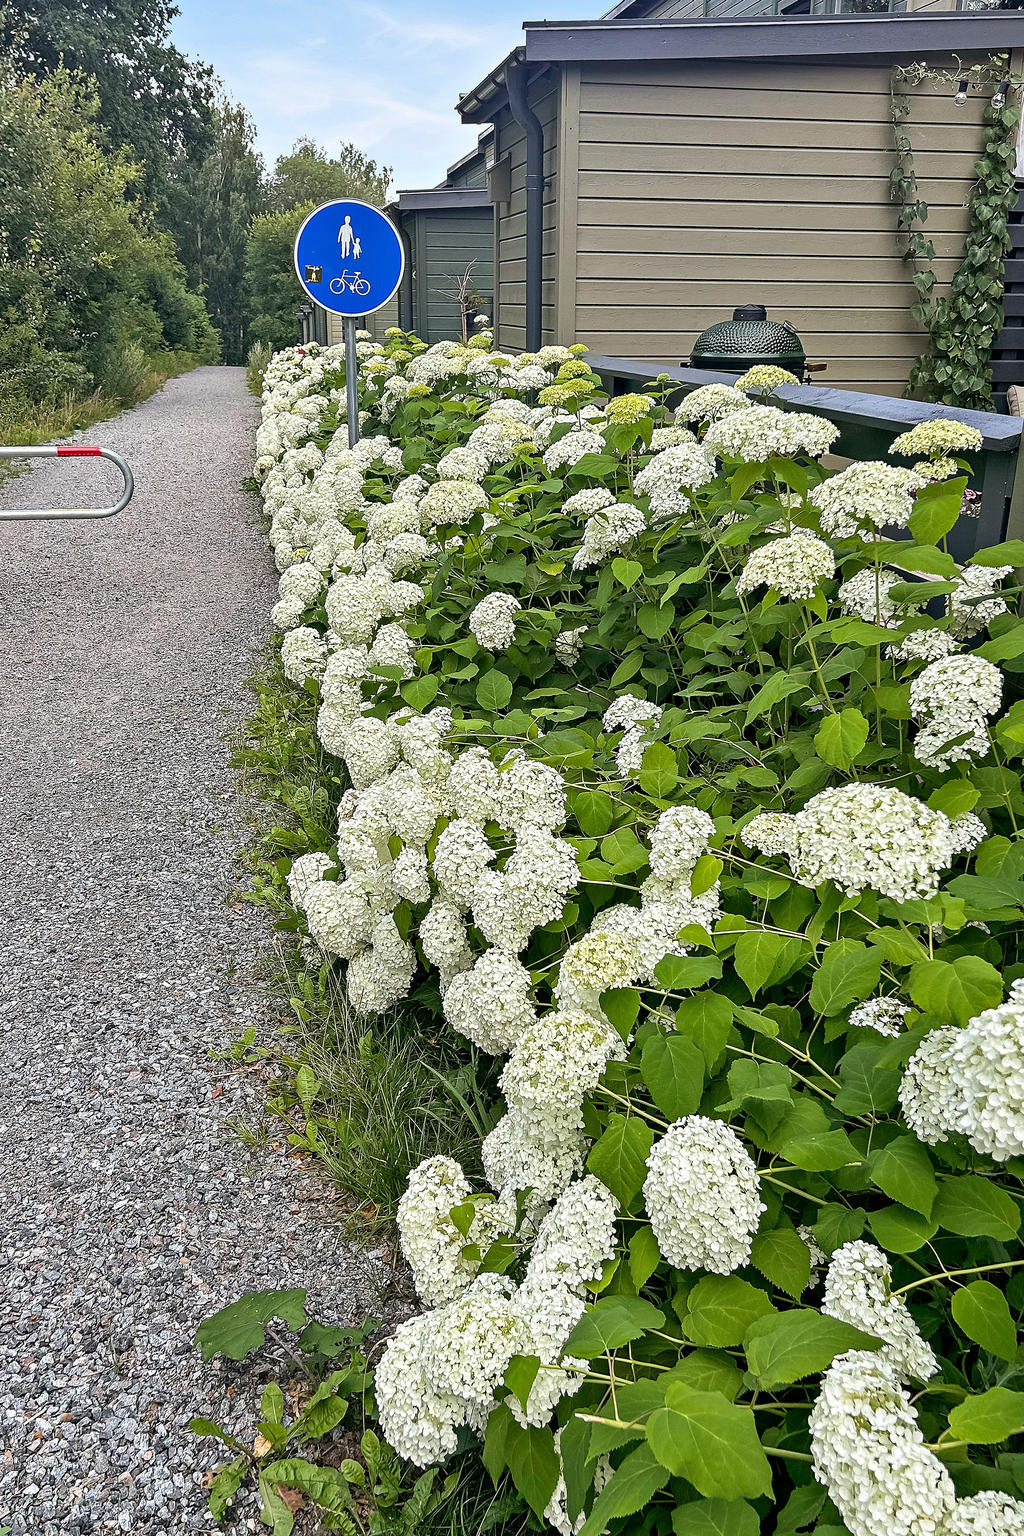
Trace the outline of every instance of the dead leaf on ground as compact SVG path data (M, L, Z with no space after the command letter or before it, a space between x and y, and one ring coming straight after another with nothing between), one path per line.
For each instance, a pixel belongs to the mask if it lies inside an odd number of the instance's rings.
M253 1454L257 1457L263 1457L274 1449L272 1443L262 1435L257 1433L254 1440L253 1447Z
M282 1485L277 1485L276 1491L291 1512L295 1512L305 1507L306 1501L299 1490L286 1487Z

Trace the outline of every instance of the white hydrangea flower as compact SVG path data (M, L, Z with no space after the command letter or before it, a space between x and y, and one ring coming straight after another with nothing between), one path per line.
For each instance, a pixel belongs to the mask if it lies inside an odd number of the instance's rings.
M745 594L765 584L791 600L808 600L815 596L821 582L830 579L835 573L835 558L829 546L807 530L798 529L791 534L777 539L752 552L736 582L736 593Z
M958 1501L953 1511L941 1528L941 1536L1024 1536L1024 1504L999 1491L987 1490Z
M328 952L349 960L370 941L376 916L365 892L352 881L333 882L318 880L308 885L304 897L304 909L311 938Z
M470 970L464 971L452 980L444 995L443 1006L446 1019L452 1027L489 1054L505 1054L513 1049L527 1028L536 1022L536 1012L531 999L531 975L517 958L498 948L489 948L477 959Z
M994 618L1008 611L1008 604L1004 598L996 594L1001 580L1013 573L1010 566L986 567L967 565L960 571L956 589L946 597L950 633L955 639L968 640L983 632Z
M428 1383L423 1367L423 1356L430 1348L432 1314L425 1314L400 1324L386 1346L374 1371L374 1394L379 1422L384 1438L399 1455L422 1468L444 1460L455 1451L457 1444L456 1426L463 1421L463 1409L457 1398L447 1390L437 1390Z
M933 1351L923 1338L902 1297L891 1294L891 1266L885 1254L872 1243L853 1241L843 1245L834 1252L826 1273L821 1312L884 1340L885 1354L901 1377L927 1381L938 1371L938 1362Z
M790 412L766 405L751 405L747 400L745 409L728 412L712 422L704 437L704 446L715 453L753 463L765 463L769 458L805 455L816 458L829 451L839 436L839 428L825 418L807 413Z
M808 1286L813 1287L817 1285L822 1270L827 1264L827 1257L819 1245L811 1227L804 1225L799 1225L796 1229L798 1235L808 1250L810 1257L810 1270Z
M512 1295L512 1283L506 1277L489 1273L478 1276L461 1296L430 1316L429 1345L423 1352L423 1369L428 1385L436 1392L450 1392L468 1406L464 1422L479 1428L491 1408L496 1391L514 1355L528 1352L528 1333Z
M914 742L914 755L927 766L940 767L986 754L989 749L987 717L997 713L1001 705L1003 681L999 668L979 657L970 655L954 655L930 663L911 681L909 697L911 715L920 727ZM953 744L960 736L966 736L967 740Z
M1024 1154L1024 980L1014 982L1007 1002L979 1014L962 1029L946 1027L931 1031L910 1059L900 1084L900 1100L907 1123L919 1138L931 1144L945 1140L953 1132L963 1133L978 1152L1000 1161Z
M719 1274L729 1274L749 1261L752 1241L766 1206L761 1202L757 1168L734 1130L720 1121L696 1114L677 1120L654 1145L647 1161L648 1173L642 1192L661 1255L676 1268L705 1270Z
M590 1174L566 1187L541 1223L522 1285L517 1290L516 1301L528 1332L530 1352L542 1363L524 1407L515 1398L508 1399L512 1413L521 1424L539 1426L547 1423L560 1398L578 1389L587 1363L574 1357L562 1357L562 1349L572 1330L586 1310L585 1284L597 1279L614 1252L617 1202L604 1185Z
M956 1499L952 1480L940 1460L926 1446L908 1395L902 1388L893 1362L883 1354L852 1351L836 1358L823 1376L819 1395L809 1418L814 1473L835 1504L852 1536L940 1536Z
M422 780L438 788L446 786L451 770L453 758L443 747L443 739L451 727L450 711L433 710L428 716L413 715L399 720L396 727L400 751L403 758Z
M814 887L829 879L851 896L870 888L899 902L936 895L941 873L955 861L958 840L950 818L890 786L859 782L823 790L792 816L771 812L754 818L743 830L744 841L765 853L783 852L797 878Z
M421 518L425 528L461 525L468 523L477 512L486 510L488 503L487 495L475 481L459 479L438 480L426 493L420 505Z
M711 482L716 476L716 462L703 446L691 441L663 449L634 477L634 489L637 494L648 496L650 510L656 520L685 515L690 504L685 492L697 489Z
M545 451L543 457L544 467L551 476L562 470L570 469L585 456L591 454L604 454L608 449L603 437L597 432L587 429L570 431L550 445Z
M978 429L952 419L937 418L920 423L894 440L889 449L891 454L906 458L927 457L946 457L952 454L974 451L982 446L983 436Z
M569 1518L567 1501L568 1496L560 1450L562 1432L560 1428L555 1434L555 1447L558 1452L561 1470L550 1500L544 1510L543 1517L559 1536L577 1536L586 1522L586 1513L581 1511L574 1521ZM599 1493L612 1477L610 1458L605 1454L597 1457L594 1462L594 1490Z
M588 625L564 630L555 637L554 644L555 655L562 665L572 669L581 656Z
M440 817L448 812L449 806L444 785L430 782L411 766L403 763L396 767L386 781L386 799L387 815L390 828L406 845L421 846L426 844L433 835Z
M327 644L318 632L310 626L302 626L288 630L283 637L281 649L282 666L287 679L300 687L310 677L319 677L323 672L328 657Z
M399 669L403 678L412 678L418 669L413 657L415 647L402 625L397 622L384 623L377 632L368 654L368 660L371 667L394 667Z
M617 766L624 777L633 777L641 770L644 750L661 720L663 709L658 705L630 694L621 696L608 707L602 719L602 728L606 733L623 732L616 754Z
M335 868L335 862L329 854L321 852L310 852L299 856L293 861L287 879L289 896L293 906L297 908L304 908L307 895L311 887L322 880L327 871Z
M457 816L481 826L486 822L498 819L501 796L501 788L498 769L483 747L472 747L459 754L453 763L448 782L448 788Z
M874 567L866 567L856 573L838 588L837 598L844 613L861 618L866 621L892 628L896 616L908 606L905 602L898 604L890 600L889 593L891 588L904 582L906 578L900 573L885 569L876 571Z
M625 1053L621 1037L604 1021L589 1015L557 1011L547 1013L527 1026L514 1047L502 1074L501 1085L508 1107L558 1131L562 1128L574 1131L582 1125L582 1100L597 1084L609 1059L622 1060Z
M411 1171L397 1210L397 1222L402 1252L410 1266L418 1295L428 1306L438 1306L460 1296L474 1276L479 1265L461 1256L468 1241L451 1218L450 1211L469 1199L471 1188L460 1165L452 1158L436 1156L424 1161Z
M472 904L481 874L494 860L495 852L477 823L456 817L440 834L437 841L433 861L434 877L445 897L458 909L467 910Z
M517 953L524 949L535 928L560 918L567 897L580 881L575 849L565 841L552 837L546 829L526 825L518 833L516 847L503 872L485 871L478 881L472 908L473 920L489 944Z
M615 495L604 487L592 487L577 491L563 503L562 510L567 516L586 518L613 505L615 501Z
M549 370L533 364L526 364L504 374L502 380L503 387L510 388L523 393L533 392L547 387L552 381L552 375Z
M529 759L521 749L515 749L505 757L500 767L497 783L498 791L495 818L504 830L519 832L532 827L552 830L563 825L566 817L566 799L564 782L558 770L550 765Z
M656 427L653 432L650 446L651 452L658 453L667 448L697 441L693 433L680 425Z
M947 631L936 627L916 630L906 636L898 645L888 648L888 654L899 661L908 662L919 660L930 662L938 660L957 652L959 648L956 641Z
M408 571L418 569L430 559L432 553L430 543L418 532L399 533L386 541L382 553L382 561L393 577L400 577Z
M489 466L488 458L479 452L471 444L449 450L438 462L436 468L440 479L457 479L481 482L486 476Z
M560 963L554 993L558 1005L564 1009L603 1017L600 1007L600 994L607 989L627 986L640 979L644 969L643 947L639 941L625 934L592 929L567 949Z
M416 956L412 946L403 940L391 915L387 913L375 923L370 946L352 957L346 972L347 999L355 1012L365 1014L382 1012L396 1003L407 994L416 970Z
M342 755L354 787L359 790L386 776L398 761L399 753L395 730L391 723L372 716L363 716L353 721L346 734Z
M900 998L893 996L881 996L858 1004L851 1011L849 1020L851 1027L858 1028L863 1027L870 1028L883 1035L896 1038L901 1035L905 1026L909 1008Z
M425 958L432 964L450 966L466 957L469 951L467 929L456 907L442 899L437 899L420 921L418 934Z
M542 1203L554 1200L583 1169L588 1142L579 1126L568 1126L561 1122L552 1125L511 1109L497 1123L482 1144L481 1153L485 1177L492 1188L503 1196L531 1190L536 1202Z
M394 861L392 876L396 892L399 897L415 905L421 904L430 900L431 890L429 881L427 856L423 850L418 848L403 848Z
M496 591L488 594L476 605L469 616L468 627L478 643L486 649L494 652L507 650L515 638L514 615L521 610L522 604L512 594Z
M714 384L701 387L689 393L675 411L676 424L687 421L710 422L730 413L749 409L750 403L748 398L739 388L723 384Z
M944 1140L963 1120L963 1099L960 1086L954 1075L952 1049L959 1031L955 1026L945 1026L929 1033L910 1059L902 1077L899 1090L900 1104L908 1126L920 1140L932 1145Z
M924 478L914 471L880 462L866 461L852 465L810 490L807 500L819 510L821 531L827 535L842 538L887 527L906 527L914 507L914 497L926 482Z
M711 839L715 833L715 823L708 814L694 807L679 806L671 808L661 813L649 837L651 871L657 878L671 882L689 881L698 859L707 852Z
M988 837L988 830L980 818L972 812L953 819L951 823L951 837L954 854L970 853Z
M585 569L600 563L610 555L622 550L643 532L647 525L644 513L631 503L613 502L604 508L591 514L584 525L583 542L573 559L572 566L574 570Z

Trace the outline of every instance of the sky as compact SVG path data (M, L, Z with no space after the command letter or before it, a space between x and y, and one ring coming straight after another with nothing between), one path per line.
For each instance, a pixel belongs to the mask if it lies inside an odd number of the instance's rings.
M459 96L481 81L522 38L521 23L546 14L551 20L596 17L611 6L607 0L513 0L293 0L178 0L181 12L173 31L177 46L212 65L231 97L245 105L256 123L259 146L269 164L301 135L311 135L333 152L346 139L394 170L394 188L430 187L442 180L448 166L474 147L479 128L461 124L453 106Z

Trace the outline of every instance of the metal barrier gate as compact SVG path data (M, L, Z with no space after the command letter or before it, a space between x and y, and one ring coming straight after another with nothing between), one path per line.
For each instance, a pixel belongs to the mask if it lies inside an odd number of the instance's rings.
M19 458L72 458L95 457L105 458L116 464L122 475L124 483L122 494L114 505L96 508L64 508L0 509L0 520L61 519L92 519L109 517L124 511L134 494L134 479L130 466L121 456L112 451L93 446L67 446L46 445L42 446L26 446L0 447L0 460Z

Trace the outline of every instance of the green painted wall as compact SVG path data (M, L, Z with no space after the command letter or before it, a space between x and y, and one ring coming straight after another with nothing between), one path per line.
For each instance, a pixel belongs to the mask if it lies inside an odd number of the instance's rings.
M445 293L472 263L472 284L487 301L487 313L493 316L493 214L490 207L476 209L420 211L406 216L404 221L412 249L414 315L412 327L423 340L431 343L461 337L461 323L458 300Z

